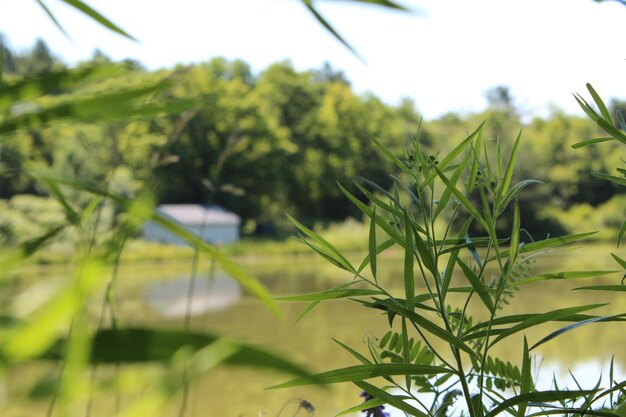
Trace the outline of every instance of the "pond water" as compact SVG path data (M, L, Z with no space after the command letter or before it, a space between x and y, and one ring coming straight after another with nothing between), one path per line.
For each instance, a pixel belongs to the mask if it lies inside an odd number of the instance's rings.
M322 303L299 322L294 322L307 303L280 303L285 318L274 317L257 299L244 293L235 283L219 272L211 273L211 265L207 262L200 266L193 293L191 326L193 330L225 333L248 342L268 347L316 372L357 364L355 359L333 342L333 337L367 356L365 340L380 337L388 330L387 317L347 300ZM289 417L297 410L297 399L305 399L316 408L315 416L331 416L361 402L360 389L350 384L336 384L328 388L306 387L278 390L263 389L286 380L289 376L262 371L218 366L191 387L188 417L228 416L239 417L274 416ZM117 308L121 325L145 325L181 328L185 311L191 266L185 263L124 266L121 271L117 300ZM568 375L568 369L572 369L579 381L587 385L594 385L601 373L608 374L607 364L614 354L618 373L623 375L622 364L626 364L626 324L601 323L583 327L567 333L537 349L534 354L534 371L545 381L551 380L553 373L573 387L574 382ZM277 296L321 291L348 281L352 278L320 259L308 255L268 260L259 259L240 261L251 274L257 277ZM617 274L607 278L569 282L557 281L527 285L515 295L502 314L528 313L601 302L611 303L591 314L608 314L626 313L626 296L593 291L570 291L574 287L596 283L617 283L621 277ZM563 270L603 269L617 269L609 254L616 248L606 245L596 245L583 249L554 252L537 261L533 272L538 273ZM493 354L516 364L521 364L523 334L527 336L530 345L560 326L543 326L524 332L495 347ZM395 294L402 296L402 258L392 256L380 262L379 269L385 273L381 280ZM351 259L359 262L363 255L355 254ZM174 409L167 415L177 415Z

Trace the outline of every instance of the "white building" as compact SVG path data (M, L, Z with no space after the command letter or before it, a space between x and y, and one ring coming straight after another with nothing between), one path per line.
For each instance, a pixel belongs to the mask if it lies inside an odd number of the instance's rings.
M182 225L188 230L201 237L207 242L214 244L224 244L236 242L239 238L239 228L241 220L239 216L227 211L219 206L205 206L194 204L166 204L157 207L157 211L169 217ZM164 243L179 244L186 244L183 240L153 222L148 222L144 225L142 236L145 240Z

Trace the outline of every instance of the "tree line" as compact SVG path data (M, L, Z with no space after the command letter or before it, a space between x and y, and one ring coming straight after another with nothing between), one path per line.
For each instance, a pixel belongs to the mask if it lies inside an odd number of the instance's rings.
M610 230L620 227L612 222L625 217L626 201L622 191L611 183L592 176L591 172L607 172L620 163L617 145L592 147L585 151L574 151L570 146L584 139L601 136L597 127L583 118L555 110L548 116L524 121L506 87L497 87L487 93L488 105L484 111L474 114L449 113L433 120L423 120L413 102L407 98L397 105L388 105L371 93L357 94L344 74L327 64L316 70L298 71L288 62L278 62L257 73L245 61L214 58L204 63L150 71L133 61L115 63L97 51L91 60L78 64L79 68L107 66L115 69L104 78L95 76L68 90L62 87L39 100L54 102L159 82L167 83L167 88L156 91L153 101L196 99L195 107L160 117L139 117L129 121L59 122L5 136L1 150L0 202L5 240L22 238L28 229L56 216L45 189L19 171L24 161L68 177L104 184L117 192L131 197L147 184L154 190L156 203L219 204L243 217L245 233L277 235L287 228L286 212L309 224L323 224L360 216L358 210L344 197L336 182L359 196L354 177L368 178L389 191L394 185L391 162L371 143L374 136L394 152L401 152L408 139L419 135L424 146L436 160L438 150L450 149L486 119L485 139L509 147L521 129L523 137L516 176L540 180L520 203L524 229L535 238L583 230ZM30 50L14 51L0 38L4 83L10 85L25 77L35 77L65 67L41 40ZM10 111L17 112L29 103L17 103ZM614 109L625 103L613 100ZM115 212L111 209L110 220L115 222ZM505 215L501 227L508 227Z

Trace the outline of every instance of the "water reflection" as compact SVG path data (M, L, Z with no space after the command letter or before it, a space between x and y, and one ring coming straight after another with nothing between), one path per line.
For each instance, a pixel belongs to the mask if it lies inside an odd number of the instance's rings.
M171 280L152 283L146 287L144 295L146 302L162 316L168 318L184 317L188 310L191 315L199 315L207 312L223 310L237 302L241 297L241 289L237 282L225 276L218 275L213 277L199 277L192 283L188 277L182 277Z

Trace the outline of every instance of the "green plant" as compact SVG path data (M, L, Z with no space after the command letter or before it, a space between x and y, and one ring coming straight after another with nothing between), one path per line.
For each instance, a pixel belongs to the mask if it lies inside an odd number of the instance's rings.
M530 351L579 326L600 322L625 320L626 313L609 316L589 314L604 304L585 305L506 316L503 306L515 302L515 294L530 283L552 280L583 279L609 274L616 271L560 271L535 275L529 267L530 261L544 251L586 238L594 233L575 234L523 242L518 194L537 181L527 179L513 183L515 165L520 143L519 135L506 159L502 142L496 141L494 150L483 139L483 124L445 155L429 155L422 151L419 140L411 141L402 156L396 156L375 139L375 143L400 171L393 188L388 191L369 181L356 180L368 203L364 203L340 185L346 196L370 219L369 252L359 265L354 264L328 241L293 219L300 232L299 239L324 258L353 277L352 281L320 293L289 296L283 300L311 302L302 315L324 300L349 298L366 308L383 311L389 324L389 331L378 339L370 338L367 342L369 357L340 342L335 341L359 361L359 365L317 374L318 380L325 383L351 382L367 393L369 400L346 411L352 412L389 404L413 416L444 416L450 414L467 414L473 417L493 417L504 412L515 416L559 414L566 415L601 414L595 407L606 406L605 415L612 415L614 404L604 400L626 387L626 381L618 384L611 380L609 387L571 390L555 384L551 390L536 390L533 378ZM404 272L397 285L380 282L377 258L394 245L404 251ZM520 363L503 362L493 352L495 346L512 338L519 343ZM568 324L529 345L523 331L552 322ZM499 235L498 219L507 211L513 211L511 232ZM277 386L283 388L306 384L304 379L296 379ZM370 378L379 378L380 384L369 382Z

